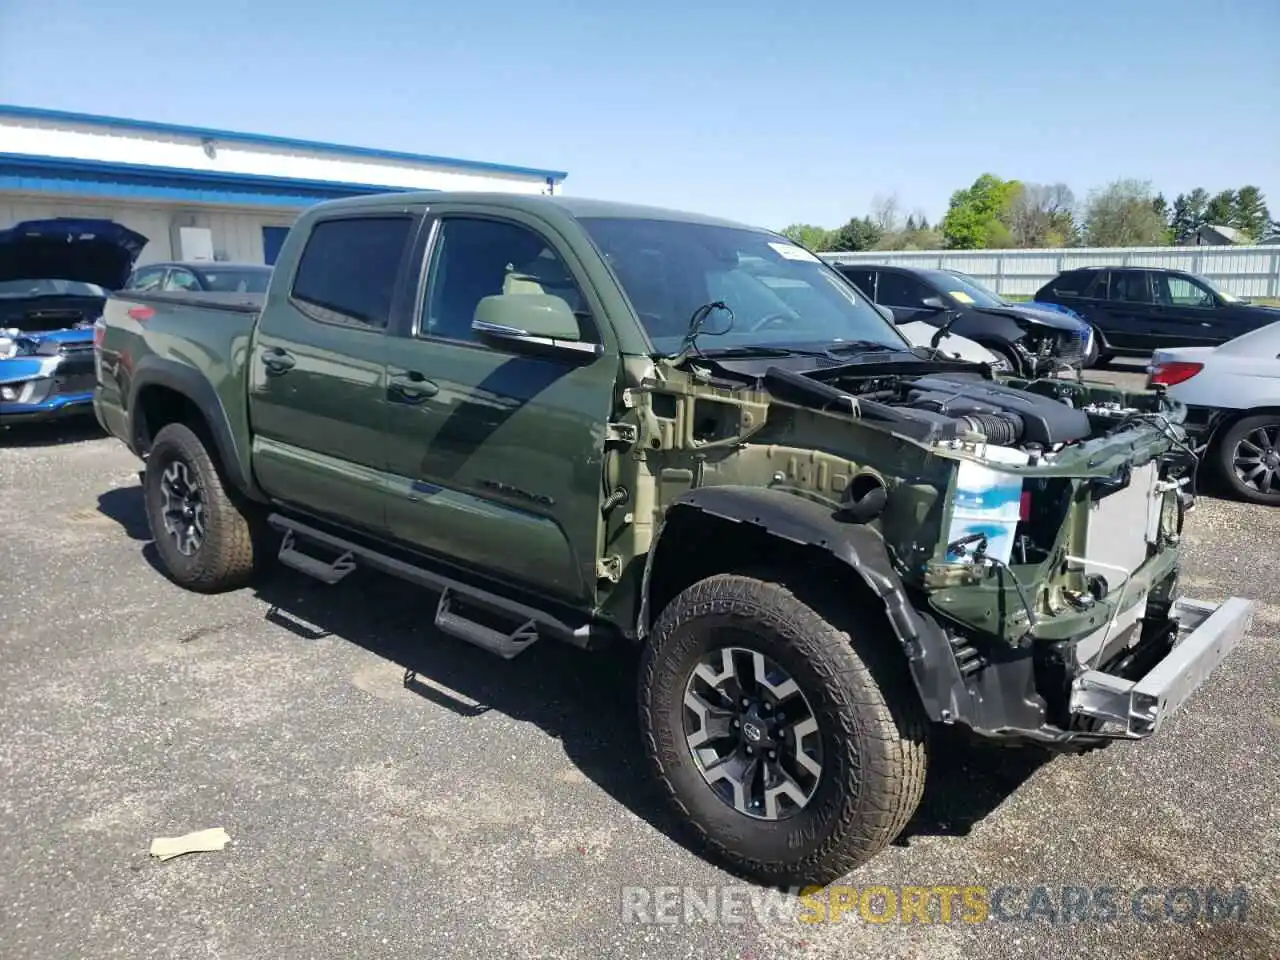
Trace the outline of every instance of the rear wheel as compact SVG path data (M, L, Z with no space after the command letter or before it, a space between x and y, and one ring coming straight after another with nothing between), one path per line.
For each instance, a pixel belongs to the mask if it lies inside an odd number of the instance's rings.
M1216 456L1219 475L1234 494L1247 501L1268 505L1280 505L1280 414L1272 413L1246 417L1227 428L1216 444Z
M147 457L143 488L149 527L166 574L175 582L190 590L211 593L243 586L253 574L260 551L264 524L251 508L238 505L229 494L202 439L186 424L170 423L159 431Z
M649 759L672 804L692 828L697 841L712 857L761 881L774 884L824 884L841 877L878 853L901 832L921 800L926 770L926 722L895 641L877 617L861 618L855 631L844 622L846 606L765 574L759 577L724 574L705 579L686 589L662 612L645 651L640 678L641 719Z

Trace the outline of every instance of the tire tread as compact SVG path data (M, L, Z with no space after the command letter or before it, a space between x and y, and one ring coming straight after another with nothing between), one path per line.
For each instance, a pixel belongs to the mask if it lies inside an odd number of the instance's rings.
M720 574L687 587L659 616L643 659L640 682L642 724L648 758L668 799L692 827L698 843L716 858L770 882L826 883L845 875L873 857L901 833L922 799L927 768L927 723L894 637L881 617L882 631L864 627L876 619L866 618L857 629L851 629L851 617L835 614L836 623L819 612L847 610L849 600L832 590L772 571L753 575ZM654 732L656 719L651 694L665 641L679 622L714 611L768 619L779 633L815 666L830 667L825 684L828 695L836 698L843 728L837 735L865 747L879 740L878 748L862 751L863 791L853 781L843 785L847 795L857 795L858 803L842 802L839 817L820 844L805 856L786 865L765 864L715 838L694 818L665 771ZM859 768L851 765L848 773L857 775Z
M204 502L206 519L206 536L194 563L176 565L161 553L166 573L181 586L197 592L216 593L241 587L248 583L258 566L261 536L257 519L248 507L241 507L230 494L221 473L200 436L184 423L170 423L159 431L148 455L147 474L150 488L153 464L165 462L165 451L170 448L196 471ZM168 535L153 508L153 498L148 490L147 519L157 544Z

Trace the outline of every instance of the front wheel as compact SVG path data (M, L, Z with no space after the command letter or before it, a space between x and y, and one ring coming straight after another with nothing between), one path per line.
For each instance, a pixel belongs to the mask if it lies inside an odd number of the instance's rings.
M1218 472L1232 492L1241 499L1264 505L1280 505L1280 414L1263 414L1242 418L1224 432L1216 445Z
M176 583L192 591L213 593L245 585L253 573L261 550L261 524L258 518L232 500L201 437L183 423L170 423L159 431L147 456L144 483L144 495L148 523L165 572Z
M691 826L698 842L716 859L765 883L785 885L826 884L848 873L877 854L901 832L922 798L926 766L926 723L896 642L881 619L864 616L852 630L841 607L829 598L774 579L725 574L711 577L687 588L662 612L645 651L640 678L641 721L650 762L674 807Z
M1022 377L1028 375L1015 351L1010 347L1001 345L987 344L983 347L1004 362L1003 370L1013 377Z

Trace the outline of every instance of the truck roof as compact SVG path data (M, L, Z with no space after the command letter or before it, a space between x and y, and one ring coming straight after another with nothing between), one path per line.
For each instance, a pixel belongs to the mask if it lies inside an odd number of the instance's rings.
M745 229L762 229L751 225L696 213L665 208L579 197L514 194L497 192L407 191L368 195L325 201L310 209L316 213L338 210L356 210L370 207L383 208L390 202L427 205L450 202L482 203L539 213L556 210L575 218L612 218L669 220Z

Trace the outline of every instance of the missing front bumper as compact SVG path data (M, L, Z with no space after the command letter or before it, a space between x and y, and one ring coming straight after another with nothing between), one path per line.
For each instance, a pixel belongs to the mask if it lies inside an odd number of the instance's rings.
M1141 678L1132 680L1095 670L1087 670L1073 679L1069 710L1073 715L1101 721L1101 735L1137 739L1151 736L1177 711L1241 640L1251 625L1255 603L1242 598L1231 598L1218 605L1187 599L1176 600L1169 617L1177 622L1177 638L1172 649Z

